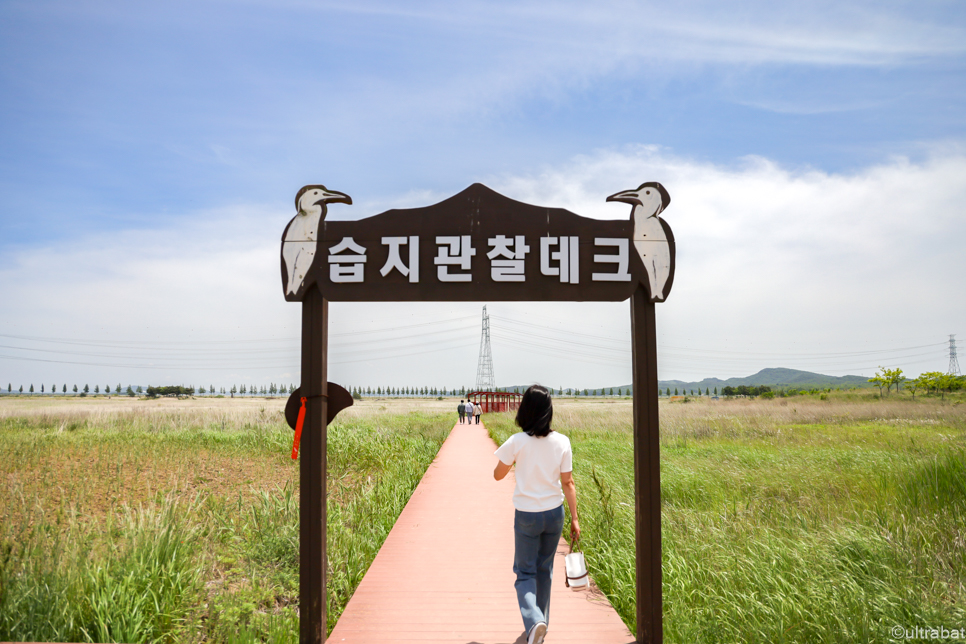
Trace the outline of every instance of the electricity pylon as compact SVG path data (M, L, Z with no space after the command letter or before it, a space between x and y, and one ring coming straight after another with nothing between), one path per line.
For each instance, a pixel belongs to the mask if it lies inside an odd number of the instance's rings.
M956 346L955 334L950 334L949 339L949 361L948 374L953 375L960 375L960 369L958 361Z
M493 391L495 388L495 378L493 369L490 339L490 335L489 318L487 313L486 306L483 306L482 331L479 358L476 381L476 387L477 391Z

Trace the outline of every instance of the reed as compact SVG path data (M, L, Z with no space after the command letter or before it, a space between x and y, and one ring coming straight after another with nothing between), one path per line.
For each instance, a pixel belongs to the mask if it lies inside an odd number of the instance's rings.
M134 407L126 400L123 407L0 408L0 475L6 483L0 490L0 640L99 642L295 642L298 638L298 465L289 458L292 432L284 423L279 402L196 408ZM328 625L331 629L452 425L451 415L381 409L379 404L347 413L328 428Z
M673 642L888 642L891 626L960 626L966 622L966 406L906 396L882 399L833 393L827 401L809 395L768 401L730 400L661 404L663 568L666 640ZM2 402L0 411L0 641L295 642L298 628L298 469L288 456L292 434L281 417L281 401L190 401L174 406L162 401L86 401L64 405ZM365 401L347 411L329 428L328 477L329 629L334 624L453 423L452 413L416 402ZM585 549L594 579L633 631L634 627L634 505L630 402L609 400L557 401L554 426L573 440ZM487 426L498 443L515 431L510 414L487 414Z

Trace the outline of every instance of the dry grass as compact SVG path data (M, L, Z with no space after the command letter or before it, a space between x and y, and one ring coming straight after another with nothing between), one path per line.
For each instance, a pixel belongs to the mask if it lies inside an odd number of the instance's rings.
M691 399L688 403L660 401L661 438L664 442L695 438L756 436L792 441L792 434L782 428L796 427L875 424L893 426L940 426L966 429L966 406L957 400L943 404L937 399L905 396L874 400L869 396L852 400L833 396L828 400L821 400L816 396L799 396L769 400L757 399L721 399L716 401L705 398ZM632 424L632 402L627 399L605 399L559 398L554 401L555 420L570 425L578 422L584 427L613 431L617 430L630 431Z
M98 422L129 418L178 418L181 411L185 420L192 419L206 424L213 420L243 420L283 410L288 397L250 397L222 398L210 397L145 399L122 396L102 397L50 396L15 396L0 396L0 418L48 416L69 421L90 419ZM451 411L455 415L459 398L448 397L441 401L434 398L400 398L367 397L354 401L353 406L340 413L340 417L356 417L387 413L407 413L413 411L433 413Z
M283 399L133 400L129 398L5 398L0 398L0 616L0 639L43 641L283 642L298 640L298 463L290 459L292 433L282 419ZM329 497L329 626L334 623L451 426L448 416L427 414L418 402L367 400L345 411L329 429L328 471Z
M143 505L166 496L187 500L197 494L252 496L259 491L280 488L292 481L293 473L284 448L269 456L262 450L245 450L245 441L234 441L230 450L205 446L205 439L216 442L237 432L263 431L283 424L284 398L255 398L135 399L124 397L34 397L0 397L0 427L35 431L35 436L19 435L10 446L16 467L0 467L3 484L0 494L0 518L12 520L25 499L42 499L47 512L75 512L84 520L105 516L120 504ZM449 411L455 404L433 400L368 398L341 412L339 422L376 419L414 412ZM353 483L339 480L337 490ZM91 440L91 430L101 440Z
M963 491L966 407L957 400L833 396L827 401L810 395L782 399L661 402L662 474L666 639L670 642L768 641L809 642L888 641L887 626L897 623L946 623L963 617L966 594L966 495ZM34 620L33 641L45 633L77 632L68 622L90 616L69 611L89 595L106 599L127 576L144 574L143 582L118 590L133 602L120 607L142 616L166 641L211 642L291 641L297 619L297 465L288 458L292 435L282 420L283 399L2 398L0 405L0 561L0 603ZM330 432L329 475L330 624L355 587L449 427L459 400L368 398L342 413ZM630 401L622 399L556 399L555 426L573 439L586 543L595 578L628 623L633 626L633 461ZM174 620L155 615L139 598L156 587L165 591ZM488 417L490 431L515 432L510 414ZM178 568L165 567L166 548L177 550ZM114 616L109 600L90 609ZM11 623L0 613L0 633Z

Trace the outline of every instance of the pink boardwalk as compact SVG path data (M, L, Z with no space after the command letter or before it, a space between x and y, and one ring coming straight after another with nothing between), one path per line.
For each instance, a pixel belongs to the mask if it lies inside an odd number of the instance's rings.
M482 425L456 425L424 476L327 641L328 644L383 644L423 642L461 644L526 644L513 584L513 473L499 483L492 478L496 446ZM606 599L596 591L573 591L564 586L564 557L568 548L562 539L555 563L547 644L626 644L635 640Z

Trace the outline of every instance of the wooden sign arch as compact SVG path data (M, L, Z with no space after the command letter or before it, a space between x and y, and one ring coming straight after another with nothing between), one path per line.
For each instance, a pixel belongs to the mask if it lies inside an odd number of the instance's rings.
M306 413L301 442L300 483L300 641L304 644L323 644L326 625L326 427L337 412L352 403L346 391L327 381L328 301L631 301L636 535L637 643L662 643L661 526L657 354L654 304L665 300L673 283L676 250L672 230L660 216L671 200L661 183L648 182L606 198L632 205L627 220L600 220L583 217L564 209L535 206L507 198L479 183L441 202L421 208L395 209L358 221L326 221L328 203L352 204L349 196L317 184L303 187L295 196L296 213L282 235L281 262L283 292L287 301L302 302L301 387L288 406L287 416L292 424L299 410L294 401L305 398Z

